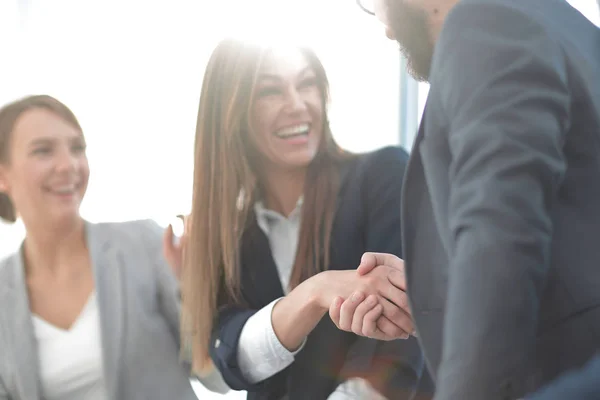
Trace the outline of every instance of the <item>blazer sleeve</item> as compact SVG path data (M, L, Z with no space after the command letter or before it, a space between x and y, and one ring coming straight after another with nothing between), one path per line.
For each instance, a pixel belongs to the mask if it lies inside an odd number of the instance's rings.
M595 400L600 399L600 355L598 355L581 370L568 373L558 379L543 389L526 399L528 400L562 400L566 399L589 400Z
M403 149L396 147L387 147L368 155L366 162L363 189L364 202L366 210L366 225L365 229L366 251L390 253L402 257L401 217L401 200L402 186L408 155ZM349 351L345 367L357 369L368 365L368 370L364 371L372 386L387 398L402 399L412 399L415 393L424 368L423 356L417 340L413 336L406 340L380 341L360 337ZM364 360L364 352L371 352L370 360Z
M265 388L273 377L261 382L253 384L247 380L241 370L238 360L238 345L242 330L249 318L255 314L258 310L248 309L238 306L226 305L219 308L218 314L216 320L216 325L213 331L209 352L212 359L215 364L220 371L225 381L229 387L235 390L258 391Z
M528 365L534 346L540 299L549 270L553 232L551 209L566 171L566 163L563 146L570 122L571 99L567 82L567 69L563 51L544 27L527 15L500 2L460 2L448 17L436 48L433 70L437 71L432 86L450 123L447 138L427 137L423 141L447 140L451 161L449 167L448 241L449 269L441 364L437 376L436 399L504 399L525 395Z

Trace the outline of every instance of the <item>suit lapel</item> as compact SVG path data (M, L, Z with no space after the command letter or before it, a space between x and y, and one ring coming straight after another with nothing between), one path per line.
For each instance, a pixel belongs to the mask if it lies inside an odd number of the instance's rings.
M16 370L16 374L14 383L15 387L10 388L11 382L5 382L11 390L17 391L17 398L25 400L36 400L40 398L39 376L37 346L27 292L22 254L22 247L11 258L7 267L8 277L1 301L4 306L0 307L0 314L1 326L7 327L2 333L7 336L7 346L9 350L8 358L10 363Z
M101 334L103 350L103 359L105 379L109 398L119 398L119 382L124 336L124 321L126 312L124 272L123 267L123 257L118 248L111 243L110 232L100 226L87 223L86 227L87 241L95 276L97 296L100 315Z
M424 137L424 123L427 106L425 106L418 132L413 145L403 180L401 208L403 251L403 255L406 267L407 281L410 281L410 275L411 256L414 249L414 241L416 226L415 210L419 208L420 200L423 194L423 188L425 185L423 173L423 168L419 151L419 147Z

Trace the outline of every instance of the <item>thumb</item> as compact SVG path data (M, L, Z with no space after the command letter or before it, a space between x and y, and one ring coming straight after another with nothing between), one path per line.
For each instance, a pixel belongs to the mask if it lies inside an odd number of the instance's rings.
M374 253L364 253L361 259L361 262L357 270L358 275L362 276L365 275L374 269L377 265L377 258Z

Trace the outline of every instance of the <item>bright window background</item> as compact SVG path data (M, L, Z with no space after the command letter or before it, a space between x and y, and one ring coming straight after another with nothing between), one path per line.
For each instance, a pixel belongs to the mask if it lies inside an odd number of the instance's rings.
M384 38L382 29L374 19L359 11L352 0L220 0L216 1L180 0L0 0L0 47L3 53L0 68L0 104L26 95L44 93L55 96L71 107L80 120L87 138L92 176L81 214L90 221L118 221L150 217L165 225L172 215L189 211L191 200L194 132L202 75L210 53L220 38L231 34L247 37L260 37L265 25L285 25L296 28L296 36L315 49L322 59L330 78L333 101L330 110L332 128L339 143L350 150L363 151L398 142L398 80L399 58L396 46ZM15 250L24 236L23 225L8 226L0 224L0 258ZM197 387L202 399L223 398ZM231 393L224 398L245 399L244 393Z

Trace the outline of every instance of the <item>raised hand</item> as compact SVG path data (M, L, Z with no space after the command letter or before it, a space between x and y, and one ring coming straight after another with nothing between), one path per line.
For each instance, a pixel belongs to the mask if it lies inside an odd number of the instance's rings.
M163 238L163 253L177 279L180 279L183 265L184 255L184 248L186 243L189 230L188 223L188 218L183 216L177 216L183 223L183 231L179 239L174 233L173 224L170 224L165 231Z

